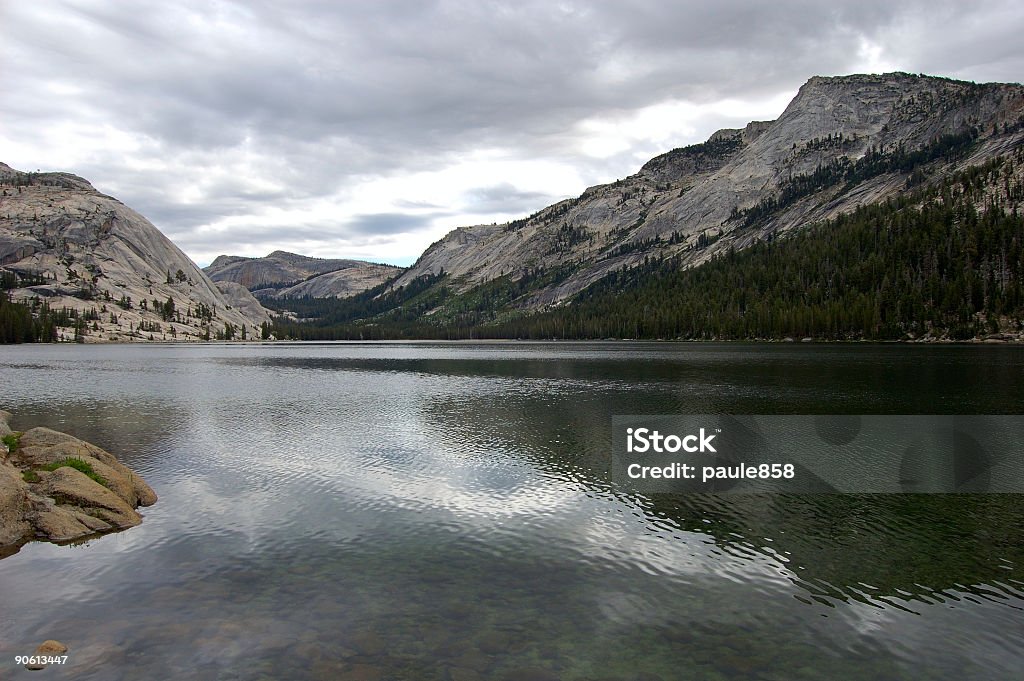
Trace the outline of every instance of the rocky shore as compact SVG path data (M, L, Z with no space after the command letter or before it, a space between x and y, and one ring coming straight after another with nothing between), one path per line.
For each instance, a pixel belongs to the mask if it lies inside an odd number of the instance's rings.
M0 557L15 552L22 544L33 539L56 542L66 542L97 534L120 530L140 524L143 519L135 509L155 503L158 497L143 479L105 450L67 434L41 427L22 432L12 431L9 424L12 414L0 410L0 435L4 446L0 447Z

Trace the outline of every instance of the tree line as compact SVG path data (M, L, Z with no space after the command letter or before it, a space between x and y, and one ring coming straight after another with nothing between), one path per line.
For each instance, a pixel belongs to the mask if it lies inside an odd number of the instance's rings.
M635 267L611 273L559 307L531 315L517 310L512 302L529 290L520 280L499 279L458 295L443 278L423 279L412 290L332 302L336 310L311 324L277 323L275 336L308 339L484 338L582 338L775 339L787 337L893 340L926 336L962 339L1003 331L1020 331L1024 310L1024 219L1017 209L1023 197L1016 168L1023 160L1019 152L1013 159L999 159L889 200L784 236L770 236L743 251L727 250L701 266L687 269L678 257L651 256Z
M837 218L782 235L770 234L744 250L725 249L701 266L687 267L691 252L646 257L639 265L610 273L558 307L533 313L526 304L533 292L562 280L574 270L572 262L555 269L527 268L467 289L443 270L397 287L394 280L347 299L290 299L265 302L296 314L300 322L282 316L260 329L260 336L306 340L371 339L556 338L779 339L789 336L844 340L893 340L929 336L964 340L994 332L1021 332L1024 318L1024 191L1020 179L1024 150L1012 154ZM0 296L0 343L55 340L57 327L84 324L66 311L53 311L37 301L34 309ZM953 152L968 140L940 140L941 153Z

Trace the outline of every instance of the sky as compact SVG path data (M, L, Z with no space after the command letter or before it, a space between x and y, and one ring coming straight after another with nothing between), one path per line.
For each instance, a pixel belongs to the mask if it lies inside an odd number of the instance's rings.
M430 244L458 226L508 221L637 171L645 161L670 149L703 141L717 129L776 118L809 77L899 70L985 82L1024 81L1024 2L845 1L704 2L628 0L609 2L310 0L185 1L109 0L0 0L0 161L20 170L71 171L145 215L201 266L220 254L259 256L280 249L317 257L356 258L408 266Z

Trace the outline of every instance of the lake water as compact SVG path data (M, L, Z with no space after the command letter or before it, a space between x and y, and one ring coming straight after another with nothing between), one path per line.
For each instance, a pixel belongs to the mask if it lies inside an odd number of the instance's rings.
M1024 499L1020 495L686 496L647 498L612 486L606 470L612 415L649 413L820 414L1010 414L1024 411L1024 347L971 346L574 343L159 345L155 346L28 346L0 348L3 407L16 413L15 429L46 425L106 447L142 474L161 496L139 527L72 546L32 543L0 562L0 678L37 678L13 662L47 638L69 645L69 664L35 674L52 679L322 679L471 681L475 679L711 679L1021 679L1024 660Z

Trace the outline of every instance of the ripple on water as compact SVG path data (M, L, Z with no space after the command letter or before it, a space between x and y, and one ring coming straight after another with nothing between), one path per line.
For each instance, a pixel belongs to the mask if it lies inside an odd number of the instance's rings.
M892 366L890 349L749 350L738 346L464 346L429 345L116 349L77 349L80 359L29 349L8 371L11 405L22 416L87 434L141 471L161 495L141 527L73 549L33 546L0 564L6 614L0 625L0 653L47 638L66 640L78 654L75 669L49 669L53 678L407 678L443 680L481 678L678 678L682 669L698 678L747 679L1010 678L1024 663L1017 638L1024 593L1017 571L1022 559L1024 516L1014 500L977 496L640 497L617 490L607 479L606 460L612 414L674 412L807 412L808 405L920 410L930 389L940 407L949 396L915 357ZM960 403L987 410L993 391L956 386ZM1020 357L978 369L999 386ZM1004 392L1009 405L1022 397L1011 384ZM66 385L89 385L77 397Z

